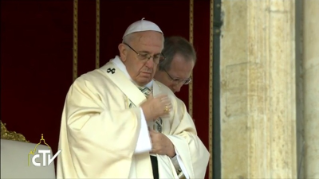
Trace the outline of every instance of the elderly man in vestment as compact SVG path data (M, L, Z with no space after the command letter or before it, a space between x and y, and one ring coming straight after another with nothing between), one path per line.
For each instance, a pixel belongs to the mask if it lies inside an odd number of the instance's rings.
M57 168L57 178L168 178L204 178L209 158L209 153L197 135L195 126L182 101L175 97L174 93L164 85L153 79L158 63L166 58L161 54L164 42L163 31L154 23L143 19L130 25L124 33L123 40L118 47L120 54L100 68L84 74L75 80L68 91L62 116L59 144L61 153L58 157Z

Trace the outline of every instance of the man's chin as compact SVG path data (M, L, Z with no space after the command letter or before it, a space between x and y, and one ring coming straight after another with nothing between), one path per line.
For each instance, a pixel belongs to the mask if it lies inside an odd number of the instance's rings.
M151 77L140 77L140 79L136 82L140 85L143 86L149 83L152 79Z

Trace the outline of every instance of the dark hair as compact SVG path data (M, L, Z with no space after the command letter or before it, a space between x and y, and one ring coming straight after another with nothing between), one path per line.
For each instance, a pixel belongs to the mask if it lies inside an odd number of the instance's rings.
M170 68L171 63L174 57L177 53L183 56L184 56L185 60L187 61L194 60L192 61L196 62L196 53L194 48L185 38L178 36L170 36L172 37L165 38L164 44L164 48L162 52L162 53L165 57L165 60L161 61L159 64L159 70L169 70Z

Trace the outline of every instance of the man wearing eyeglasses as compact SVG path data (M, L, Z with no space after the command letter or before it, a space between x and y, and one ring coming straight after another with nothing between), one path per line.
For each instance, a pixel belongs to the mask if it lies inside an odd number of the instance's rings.
M170 89L153 79L158 64L165 59L162 53L164 42L163 33L159 27L152 22L143 19L130 25L123 36L123 40L118 47L120 54L100 68L85 74L76 79L70 88L66 98L62 117L59 144L60 153L57 164L57 178L152 178L156 179L179 178L204 178L209 157L209 153L197 135L194 123L187 112L184 104L174 94Z
M188 85L191 81L191 73L194 67L196 60L196 53L193 47L185 38L178 36L173 36L165 39L164 48L162 53L165 57L165 60L161 61L158 66L158 69L154 77L157 80L164 84L171 89L174 93L180 91L183 85Z

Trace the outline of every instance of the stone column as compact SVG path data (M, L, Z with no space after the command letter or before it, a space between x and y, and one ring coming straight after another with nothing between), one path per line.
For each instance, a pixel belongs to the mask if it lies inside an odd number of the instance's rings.
M307 178L319 178L319 18L319 0L304 0L304 5L304 62L303 60L304 72L304 115L305 146L304 177Z
M297 178L296 157L296 140L295 63L295 0L289 0L261 0L223 0L222 5L224 26L222 27L221 46L221 147L222 178L259 178L278 179Z

